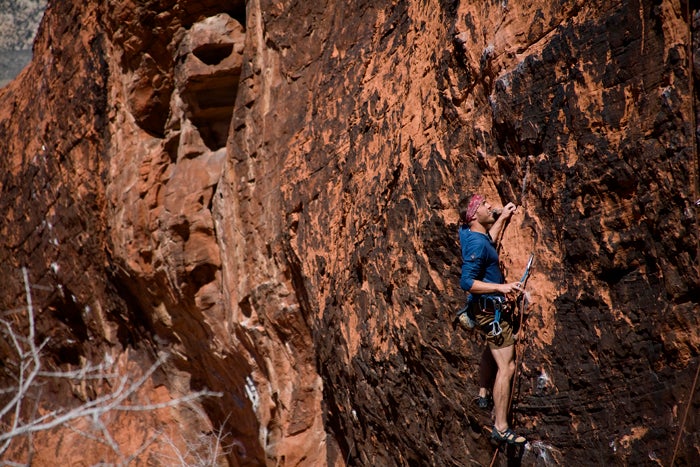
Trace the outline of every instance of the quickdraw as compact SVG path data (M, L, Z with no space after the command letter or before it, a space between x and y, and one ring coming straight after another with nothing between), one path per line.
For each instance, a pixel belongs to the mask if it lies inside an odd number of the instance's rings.
M521 286L524 286L529 276L530 270L534 260L534 253L531 253L530 257L523 275L520 281Z
M495 295L484 295L480 297L480 305L483 313L494 313L494 320L490 324L491 328L488 332L489 337L496 337L502 333L502 328L500 324L501 314L507 310L507 302L503 296Z

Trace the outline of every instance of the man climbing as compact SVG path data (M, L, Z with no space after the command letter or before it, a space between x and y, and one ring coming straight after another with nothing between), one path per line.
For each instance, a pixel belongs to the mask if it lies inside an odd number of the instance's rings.
M510 395L510 384L515 370L512 313L508 312L508 302L505 296L522 292L522 284L518 282L506 283L500 267L496 243L508 220L517 208L513 203L509 203L500 211L494 210L482 195L474 194L462 199L459 204L460 225L459 234L463 262L460 287L472 294L470 312L480 329L486 336L489 347L498 368L493 386L494 422L492 437L496 441L519 445L524 444L527 440L509 428L507 415Z

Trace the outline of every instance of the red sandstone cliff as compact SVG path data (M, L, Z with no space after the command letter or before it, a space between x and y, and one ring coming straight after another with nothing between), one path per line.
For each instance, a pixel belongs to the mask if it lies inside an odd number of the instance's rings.
M0 213L0 266L5 285L0 300L3 319L20 331L28 328L23 265L29 274L46 368L68 371L90 362L111 361L117 373L136 379L163 355L170 359L130 396L130 405L163 404L204 388L220 395L141 414L111 412L102 418L115 444L93 443L76 431L93 429L89 420L14 440L3 459L34 464L123 462L132 455L137 464L168 465L175 454L202 452L222 435L228 465L488 465L494 451L481 427L485 419L473 405L481 343L477 336L449 325L461 302L455 206L461 194L477 188L495 203L517 202L520 207L503 237L502 261L509 279L518 279L531 252L535 253L514 410L514 424L533 441L523 453L509 460L529 465L698 464L698 391L692 392L700 344L696 118L694 12L678 1L549 3L414 1L354 2L180 1L51 2L36 38L33 63L0 93ZM106 381L57 382L33 393L22 417L93 400L112 390ZM3 387L12 387L17 368L11 342L1 341Z

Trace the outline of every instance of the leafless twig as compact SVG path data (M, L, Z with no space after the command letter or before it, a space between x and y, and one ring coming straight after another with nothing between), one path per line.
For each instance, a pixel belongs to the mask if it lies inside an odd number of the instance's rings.
M13 397L0 409L0 422L7 421L0 436L0 456L7 451L13 441L19 437L60 427L68 428L85 437L109 446L120 459L127 460L127 464L142 452L156 439L155 435L133 454L125 456L112 436L103 418L109 412L146 412L173 407L205 397L221 397L221 393L204 390L185 395L166 402L135 405L128 404L128 400L138 392L161 365L165 363L166 358L161 356L146 372L130 384L131 375L121 375L111 370L111 366L103 363L96 365L88 363L76 370L58 371L46 371L42 370L41 352L48 339L37 345L36 338L35 317L27 268L22 268L27 304L26 308L28 323L25 337L18 333L10 322L0 319L1 324L18 358L17 362L16 387L0 390L0 394L14 393ZM85 402L79 406L71 409L56 409L40 415L35 413L26 422L22 419L25 399L39 384L39 378L50 379L64 379L83 381L87 379L102 379L112 381L112 391ZM92 434L76 428L71 423L80 419L88 419L98 435Z

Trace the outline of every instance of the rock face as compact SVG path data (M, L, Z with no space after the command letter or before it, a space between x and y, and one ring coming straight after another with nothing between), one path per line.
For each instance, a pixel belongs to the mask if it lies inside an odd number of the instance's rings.
M476 334L452 328L451 321L462 304L456 204L465 192L478 189L496 205L512 201L520 205L502 237L501 260L508 279L518 280L532 251L536 259L528 284L512 423L532 440L524 452L500 454L500 463L584 465L700 463L699 392L694 384L700 346L699 181L696 135L697 16L682 2L531 2L301 2L168 0L160 2L51 2L38 33L32 64L0 93L1 213L0 269L5 279L0 309L13 330L28 331L26 294L20 268L28 268L37 314L37 342L49 338L42 352L44 366L65 371L106 359L123 375L143 375L159 356L170 357L133 395L131 403L173 405L145 416L122 413L104 420L118 448L75 449L89 442L67 426L16 439L2 457L17 462L56 458L92 464L135 457L140 463L165 464L177 453L200 453L191 440L222 441L221 463L232 465L488 465L494 452L482 427L489 419L474 406L482 341ZM104 382L48 384L53 398L36 400L42 412L91 400L109 390ZM13 385L14 346L3 340L3 387ZM203 388L220 393L185 404L168 404Z

